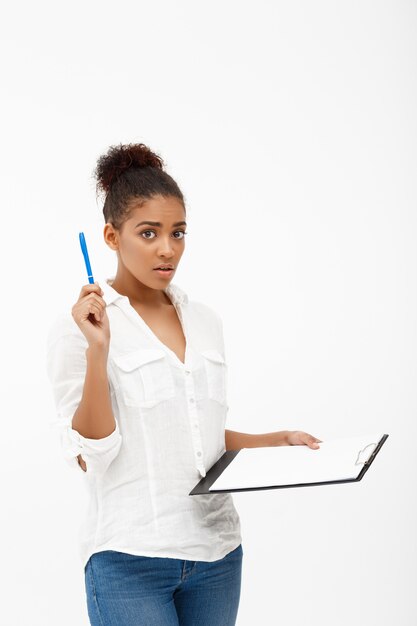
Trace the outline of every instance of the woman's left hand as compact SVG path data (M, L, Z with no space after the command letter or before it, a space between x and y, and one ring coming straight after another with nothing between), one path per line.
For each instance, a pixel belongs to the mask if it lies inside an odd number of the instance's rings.
M288 431L287 441L288 445L306 445L313 449L319 449L320 447L318 444L323 441L312 435L302 431Z

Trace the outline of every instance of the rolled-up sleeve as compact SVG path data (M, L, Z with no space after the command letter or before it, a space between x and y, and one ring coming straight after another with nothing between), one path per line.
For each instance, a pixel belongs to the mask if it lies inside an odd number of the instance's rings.
M57 433L65 460L70 466L90 476L95 475L103 475L119 452L122 442L122 438L117 420L114 431L108 436L98 439L92 439L82 436L79 432L72 428L72 420L81 400L83 391L87 364L86 353L88 342L71 317L59 316L50 327L47 338L46 362L47 372L51 384L56 410L56 415L50 422L51 428ZM76 457L81 454L87 466L86 473L80 466Z

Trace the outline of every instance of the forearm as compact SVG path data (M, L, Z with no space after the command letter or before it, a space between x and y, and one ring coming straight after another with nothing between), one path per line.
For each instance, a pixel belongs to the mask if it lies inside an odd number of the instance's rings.
M82 397L77 409L72 420L72 428L78 432L84 437L92 439L101 439L111 434L115 430L116 424L112 409L109 386L107 371L107 362L108 352L106 349L95 347L88 347L86 350L87 366Z
M225 430L225 436L226 450L235 450L245 448L264 447L269 446L288 445L288 437L289 431L284 431L268 433L256 434L243 433L229 430Z

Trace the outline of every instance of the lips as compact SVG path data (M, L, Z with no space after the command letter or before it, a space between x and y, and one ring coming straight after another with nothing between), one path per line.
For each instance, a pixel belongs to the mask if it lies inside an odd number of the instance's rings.
M157 270L170 270L174 269L172 265L161 265L153 269Z

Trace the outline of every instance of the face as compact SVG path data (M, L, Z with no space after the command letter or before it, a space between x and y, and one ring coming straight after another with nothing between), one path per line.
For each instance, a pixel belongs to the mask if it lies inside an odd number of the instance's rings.
M144 286L156 289L165 289L174 276L184 250L186 228L184 207L180 200L172 196L164 197L158 195L148 200L139 207L132 204L131 213L118 232L110 223L105 224L104 235L106 243L113 249L117 251L119 264L118 273L129 280L133 277ZM154 269L162 264L172 265L174 270L165 272Z

